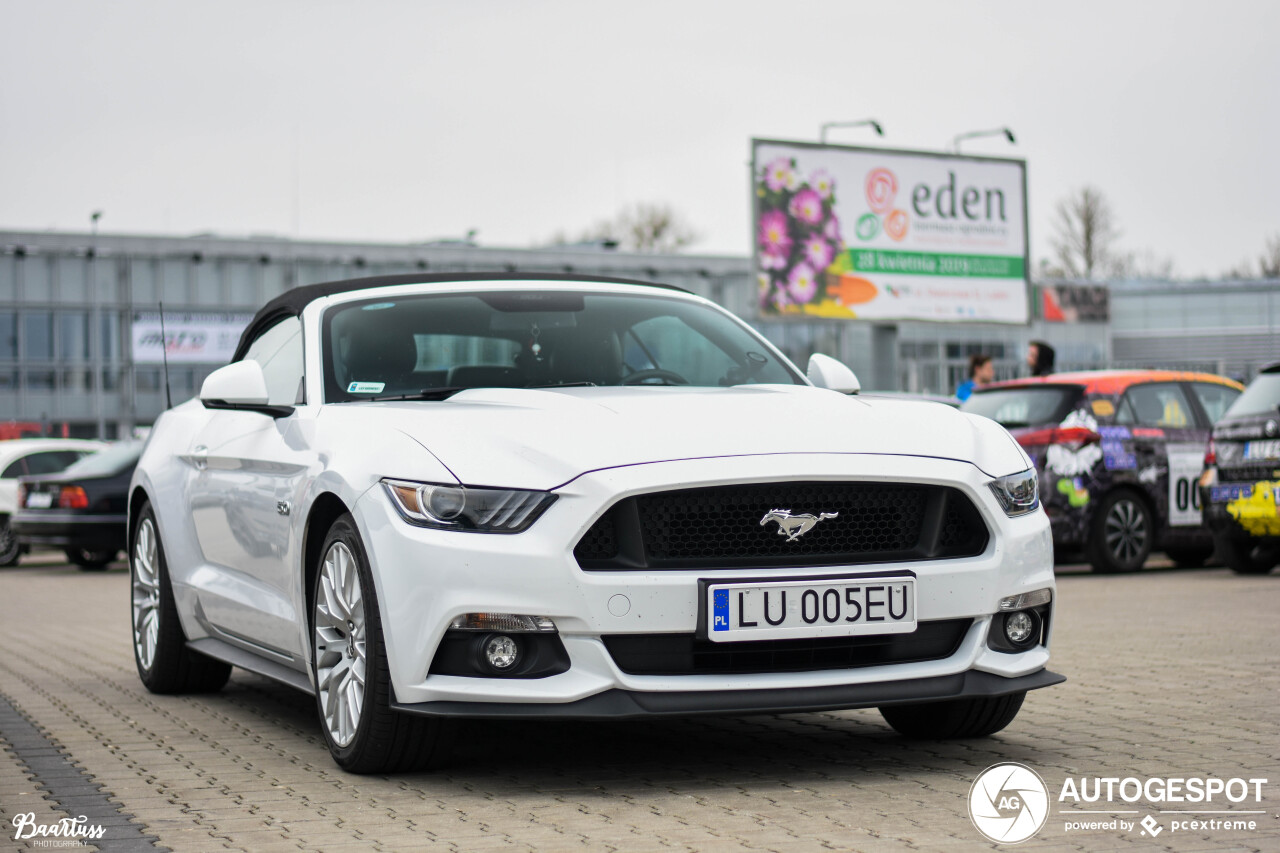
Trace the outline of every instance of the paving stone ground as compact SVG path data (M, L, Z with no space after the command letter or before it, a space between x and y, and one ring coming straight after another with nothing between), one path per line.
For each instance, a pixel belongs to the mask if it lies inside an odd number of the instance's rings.
M49 742L33 772L8 741L20 726L0 727L0 850L59 850L14 838L13 819L29 812L43 826L108 801L139 826L127 841L107 838L87 850L155 850L194 851L663 851L976 850L992 848L968 819L967 798L976 774L998 762L1019 762L1039 772L1051 792L1050 816L1042 831L1019 850L1280 850L1280 575L1243 579L1223 570L1152 569L1128 576L1095 576L1061 566L1052 668L1069 676L1068 684L1032 693L1015 723L990 739L948 743L912 742L895 735L874 711L626 723L466 723L459 729L455 762L445 772L362 778L339 771L324 748L311 698L238 670L218 695L157 697L144 691L134 672L128 626L128 576L122 564L104 573L84 572L37 557L0 573L0 696ZM1113 819L1055 801L1066 777L1267 777L1262 805L1219 803L1214 808L1259 809L1255 831L1174 831L1170 820L1214 817L1161 814L1157 804L1111 805L1162 821L1156 837L1134 830L1063 831L1066 821ZM76 781L76 794L59 806L57 779Z

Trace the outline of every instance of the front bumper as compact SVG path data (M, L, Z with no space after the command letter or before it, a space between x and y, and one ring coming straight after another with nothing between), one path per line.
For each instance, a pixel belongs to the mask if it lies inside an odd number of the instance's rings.
M1204 523L1214 534L1235 539L1268 538L1280 537L1280 481L1216 482L1211 486L1200 486Z
M1014 520L1005 516L986 485L991 478L967 463L927 458L856 455L781 454L773 456L687 460L611 469L585 475L558 490L559 499L531 529L517 535L483 535L414 527L401 520L382 489L369 490L353 508L372 566L396 702L407 712L470 715L624 716L657 713L735 713L848 707L960 697L975 684L1002 684L1019 693L1021 679L1042 673L1049 659L1046 645L1011 654L988 648L987 637L1000 597L1054 586L1050 524L1041 511ZM572 556L575 543L609 506L628 495L705 485L800 480L853 480L937 484L960 488L977 506L992 535L985 551L977 557L934 561L776 569L671 571L583 571ZM769 576L778 579L876 571L910 570L917 578L917 620L970 619L972 624L956 651L946 659L816 671L718 674L638 675L621 671L600 638L608 634L695 633L699 614L699 580ZM453 618L470 611L548 616L554 621L571 663L569 671L541 678L515 679L428 675L434 654ZM997 678L967 682L968 672ZM529 712L529 706L548 706L544 712Z
M46 512L21 511L14 516L11 524L14 532L23 544L97 550L122 550L126 548L127 520L125 515L89 515L72 511L53 510Z

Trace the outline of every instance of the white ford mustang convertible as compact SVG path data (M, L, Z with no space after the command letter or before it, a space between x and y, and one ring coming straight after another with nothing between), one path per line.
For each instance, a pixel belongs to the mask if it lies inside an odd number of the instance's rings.
M314 694L332 758L352 773L431 767L446 757L451 717L619 718L658 715L774 713L876 707L897 731L916 737L984 737L1011 723L1028 691L1064 680L1046 669L1055 593L1050 532L1029 458L997 423L937 404L858 396L854 374L833 359L814 355L805 375L749 327L709 301L667 286L607 279L498 274L388 277L298 287L269 302L246 328L233 362L208 376L198 397L161 415L132 481L129 514L133 640L140 679L159 694L217 690L235 665Z

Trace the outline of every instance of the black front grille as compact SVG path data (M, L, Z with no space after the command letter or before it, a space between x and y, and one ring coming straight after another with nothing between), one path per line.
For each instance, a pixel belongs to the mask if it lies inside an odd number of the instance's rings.
M818 566L977 556L987 547L988 531L973 503L956 488L926 485L834 482L801 482L725 486L672 491L623 499L589 528L574 550L581 567L592 570ZM782 533L779 521L762 521L774 510L787 510L796 515L832 515L816 522L806 533L793 539Z
M971 619L921 621L914 633L851 637L718 643L697 639L694 634L641 634L605 635L602 640L617 666L625 673L639 675L668 675L795 672L831 669L841 669L946 659L955 653L972 623Z

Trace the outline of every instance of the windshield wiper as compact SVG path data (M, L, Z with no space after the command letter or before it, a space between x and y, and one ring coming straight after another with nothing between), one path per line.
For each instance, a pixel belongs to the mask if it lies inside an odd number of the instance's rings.
M526 388L531 389L560 388L563 387L597 387L597 383L589 381L569 381L565 382L556 382L525 386Z
M373 402L418 400L431 401L445 400L459 392L473 389L465 387L448 386L421 390L421 391L402 394L377 396L352 400L347 402Z

